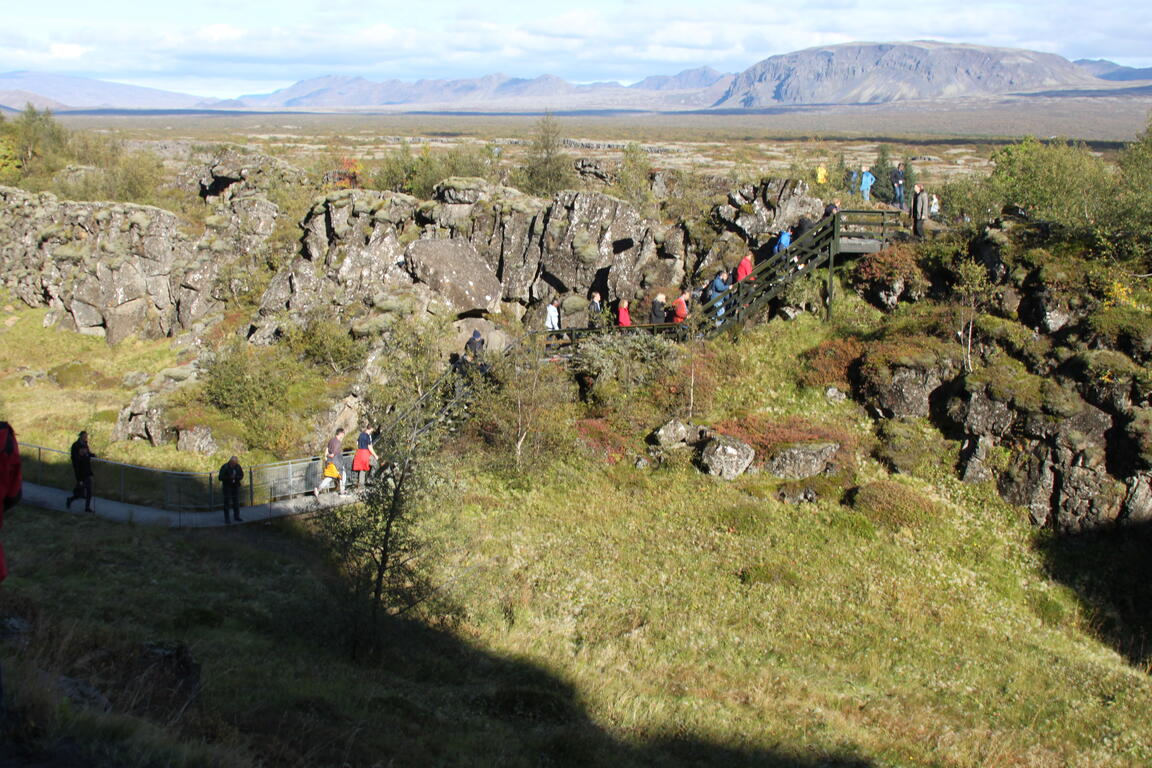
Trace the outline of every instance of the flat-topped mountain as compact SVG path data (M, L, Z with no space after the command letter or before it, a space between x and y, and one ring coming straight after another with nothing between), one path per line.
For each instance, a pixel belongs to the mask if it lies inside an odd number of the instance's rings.
M904 43L854 43L807 49L766 59L739 74L714 106L732 108L761 108L770 106L814 104L867 104L911 100L991 96L1005 93L1082 87L1099 82L1095 77L1058 55L1025 50L927 41Z

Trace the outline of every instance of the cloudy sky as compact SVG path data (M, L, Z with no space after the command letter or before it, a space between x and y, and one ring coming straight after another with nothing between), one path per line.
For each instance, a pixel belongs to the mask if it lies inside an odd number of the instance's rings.
M675 0L587 0L565 3L523 0L400 2L391 0L119 0L8 0L0 33L0 73L21 70L82 76L216 97L268 92L306 78L331 74L363 76L371 80L470 77L497 72L526 78L550 73L575 82L614 80L629 83L648 75L669 74L704 65L736 73L769 56L815 46L846 42L927 39L1035 49L1075 58L1106 58L1131 66L1152 66L1152 5L1145 0L1115 0L1107 3L926 0L910 3L869 0L793 0L789 2L686 3Z

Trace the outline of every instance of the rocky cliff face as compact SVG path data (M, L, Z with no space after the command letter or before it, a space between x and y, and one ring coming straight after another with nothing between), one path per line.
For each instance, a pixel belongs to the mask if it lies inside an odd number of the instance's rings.
M854 43L809 49L769 58L738 74L714 106L729 108L758 108L788 104L869 104L901 100L991 96L996 94L1088 85L1095 78L1060 56L1024 50L921 41L912 43Z
M104 336L113 344L134 333L157 338L195 327L220 308L223 296L216 290L222 252L236 249L250 228L259 229L275 211L264 207L241 206L232 210L224 229L195 240L184 233L179 219L170 212L146 206L63 202L48 194L32 195L10 188L0 188L0 265L6 285L30 306L48 306L56 310L50 317L64 326L88 334Z
M867 346L856 367L855 395L882 424L887 420L929 420L962 444L956 469L967 482L994 482L1002 497L1026 509L1034 524L1072 534L1152 521L1152 387L1146 370L1148 333L1143 329L1143 315L1100 299L1068 277L1091 266L1061 259L1039 249L1019 254L1018 243L1037 235L1007 221L1004 230L991 230L971 245L968 257L985 265L990 282L985 313L975 322L971 370L965 370L962 347L946 332L925 325L922 336L899 335ZM946 282L953 278L941 273L935 277Z

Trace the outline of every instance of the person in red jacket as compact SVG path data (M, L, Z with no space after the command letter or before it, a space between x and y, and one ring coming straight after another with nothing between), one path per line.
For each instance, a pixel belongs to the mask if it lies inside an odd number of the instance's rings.
M736 282L742 281L750 276L754 266L752 252L747 252L739 263L736 270Z
M0 527L3 527L4 513L17 504L22 496L22 469L18 443L14 431L7 422L0 421L0 498L2 502L0 509ZM0 582L7 576L7 569L2 546L0 544Z
M683 291L679 297L672 303L672 323L683 323L689 315L688 307L689 291Z
M0 527L2 527L5 513L19 502L22 496L22 470L18 444L14 431L7 422L0 421ZM2 669L0 669L0 725L5 718L3 678ZM0 546L0 583L7 577L7 568L2 546Z
M632 323L630 315L629 300L625 299L620 299L617 311L617 322L619 327L631 327Z

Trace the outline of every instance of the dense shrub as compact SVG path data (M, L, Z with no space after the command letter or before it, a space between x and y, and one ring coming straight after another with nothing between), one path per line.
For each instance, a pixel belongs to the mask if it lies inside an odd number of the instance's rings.
M562 150L563 141L559 124L550 112L546 112L537 123L527 158L517 175L516 186L531 194L543 197L551 197L561 190L575 185L575 177L570 159Z
M680 360L683 350L673 341L665 337L640 332L606 334L581 342L572 359L573 372L585 381L585 392L593 401L604 402L627 399L642 387L660 378Z
M364 362L369 346L366 340L353 338L348 331L347 327L336 319L314 312L308 316L303 324L289 327L284 339L288 349L308 362L321 367L334 374L342 374L359 368Z
M898 280L904 282L908 288L922 292L928 287L928 281L919 263L919 253L917 247L908 243L896 244L862 258L857 262L851 273L853 282L857 284L874 283L891 283Z
M865 347L858 339L851 337L838 337L827 340L802 354L801 359L804 365L799 376L799 383L805 386L822 387L835 386L847 390L850 385L849 370L860 357Z
M368 187L379 190L401 192L423 199L431 197L436 184L449 177L477 177L495 181L499 177L498 156L492 146L481 149L461 148L434 151L425 145L418 154L413 152L409 144L403 143L400 148L385 155L374 168L365 173L368 178Z

